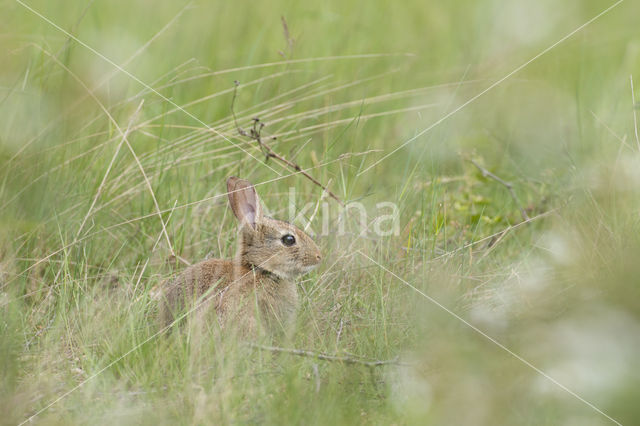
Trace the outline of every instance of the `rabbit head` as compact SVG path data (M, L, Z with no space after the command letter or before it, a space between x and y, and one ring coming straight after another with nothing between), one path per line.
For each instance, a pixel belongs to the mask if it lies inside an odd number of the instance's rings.
M291 279L308 272L318 265L321 259L320 250L312 239L300 229L286 222L267 217L262 214L262 207L254 187L250 182L236 177L230 177L227 181L228 197L233 212L240 224L240 257L243 264L250 265L267 271L283 279Z

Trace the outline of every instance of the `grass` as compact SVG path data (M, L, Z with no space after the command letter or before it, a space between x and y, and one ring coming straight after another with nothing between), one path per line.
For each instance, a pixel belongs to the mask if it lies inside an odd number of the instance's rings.
M486 1L385 3L223 2L71 2L63 9L50 2L33 0L28 5L163 95L157 95L16 2L3 1L0 80L0 406L1 423L18 424L32 417L41 424L147 424L292 423L319 424L601 424L637 424L640 274L640 143L637 132L640 43L635 20L640 8L630 0L622 3L369 170L373 164L613 4L599 0L563 3ZM233 174L252 180L272 216L288 218L290 196L307 218L326 257L322 266L300 282L301 307L291 339L267 338L259 343L369 361L399 359L397 364L372 367L264 350L229 337L220 341L187 326L161 334L154 318L153 288L184 266L167 260L173 252L190 262L233 255L235 224L224 197L226 177ZM238 134L230 109L235 80L240 81L234 111L244 129L258 116L273 149L331 188L341 200L362 202L372 226L381 202L393 202L399 209L399 235L361 234L356 209L345 213L312 182L272 158L266 162L256 142ZM462 318L576 394L569 393L464 323ZM513 185L517 201L501 183L484 175L469 159ZM632 98L630 75L637 84ZM523 222L521 207L531 219Z

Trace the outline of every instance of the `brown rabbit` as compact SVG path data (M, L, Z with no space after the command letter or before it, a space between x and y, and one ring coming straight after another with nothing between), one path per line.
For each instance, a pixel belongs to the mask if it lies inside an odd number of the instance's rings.
M161 316L166 325L174 320L176 312L183 310L189 301L198 303L204 308L214 308L221 328L232 323L240 327L240 333L254 335L262 323L269 329L287 329L295 317L298 304L298 297L295 279L317 266L321 259L320 251L312 239L300 229L288 223L263 216L260 202L255 189L249 181L230 176L227 181L228 197L233 212L239 222L239 250L234 260L209 259L191 266L163 285L163 299L161 303Z

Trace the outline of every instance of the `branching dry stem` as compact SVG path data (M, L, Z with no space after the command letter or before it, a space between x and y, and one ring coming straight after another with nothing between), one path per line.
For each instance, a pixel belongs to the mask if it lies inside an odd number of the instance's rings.
M337 362L348 364L353 364L364 365L370 367L375 367L387 365L397 365L406 366L411 365L399 361L397 357L390 360L371 360L371 361L353 357L345 356L332 355L300 349L294 349L269 346L254 344L250 344L251 347L262 350L279 353L286 353L298 356L313 358L326 361Z
M235 126L239 134L257 142L261 150L265 156L265 161L272 158L284 164L288 167L303 175L313 183L318 186L337 202L340 206L345 207L344 202L336 195L324 185L304 170L296 163L287 159L276 152L267 144L263 140L261 132L265 125L259 118L255 117L252 120L252 127L247 131L238 125L234 109L239 81L234 81L235 86L231 106L231 112L234 120ZM275 140L276 136L270 139Z

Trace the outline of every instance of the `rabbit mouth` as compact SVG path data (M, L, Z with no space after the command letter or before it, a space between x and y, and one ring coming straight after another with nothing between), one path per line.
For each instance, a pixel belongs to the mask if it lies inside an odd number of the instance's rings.
M294 279L299 276L305 275L317 267L317 265L308 265L306 266L299 266L292 270L280 271L273 270L268 272L278 277L284 279Z
M301 268L301 274L305 274L310 272L318 266L319 265L316 264L312 265L308 265Z

